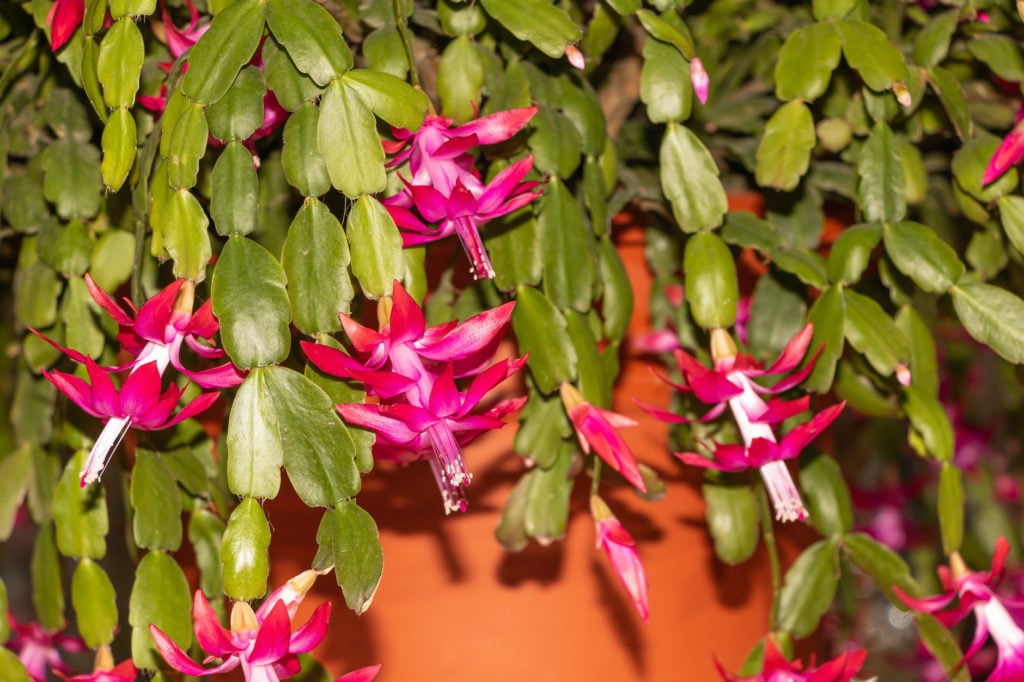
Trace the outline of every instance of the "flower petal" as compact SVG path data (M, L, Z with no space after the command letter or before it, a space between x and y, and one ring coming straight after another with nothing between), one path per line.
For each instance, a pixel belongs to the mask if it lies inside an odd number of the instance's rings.
M311 650L321 642L326 634L331 610L331 602L323 602L314 612L308 621L291 635L288 650L291 654L305 653Z
M149 629L157 649L166 662L174 669L185 674L195 676L203 676L213 674L215 669L208 669L195 662L187 656L173 640L160 630L157 626L150 624ZM237 659L232 659L236 666L238 662Z
M261 624L254 644L247 656L248 662L253 665L266 665L280 659L289 653L289 639L291 622L286 605L281 601L277 601Z
M205 652L222 658L231 655L237 655L240 651L231 641L230 632L222 626L216 613L201 590L196 590L194 595L192 611L196 638L199 645Z
M336 679L335 682L373 682L382 668L382 664L377 664L352 671Z
M177 279L144 303L137 314L134 326L135 333L149 341L168 342L171 340L166 337L166 330L171 321L173 308L178 294L185 280Z

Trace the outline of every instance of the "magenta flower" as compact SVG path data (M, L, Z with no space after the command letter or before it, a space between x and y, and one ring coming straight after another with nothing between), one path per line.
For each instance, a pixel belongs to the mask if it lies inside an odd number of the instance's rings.
M771 637L765 639L764 661L761 672L752 676L739 676L728 673L716 659L715 662L718 672L726 682L850 682L863 665L866 658L866 651L862 649L844 653L818 667L814 667L813 659L809 669L804 672L802 663L788 661L778 649Z
M132 660L128 659L114 667L112 654L108 646L102 645L97 652L93 672L69 677L61 671L55 671L58 677L67 682L136 682L138 673Z
M300 345L311 362L328 374L363 382L367 391L381 399L377 404L337 405L337 409L346 421L373 430L377 436L373 451L377 458L404 461L427 459L431 464L447 513L466 510L467 503L465 490L471 479L462 459L460 448L487 430L502 427L504 417L518 410L525 399L502 400L481 413L473 413L489 391L524 366L526 357L489 364L509 324L514 302L479 314L458 325L458 321L427 328L421 308L396 280L390 306L382 306L383 325L379 331L365 327L343 313L338 314L355 352L354 357L326 346L303 341ZM455 379L473 377L467 389L460 392Z
M231 629L222 627L215 612L200 589L196 591L192 609L196 639L200 647L209 654L204 663L220 658L220 663L208 668L193 662L173 640L152 623L149 629L159 652L172 668L189 676L218 675L241 666L246 682L275 682L294 675L301 669L296 655L312 650L325 636L330 615L331 602L321 604L306 623L292 633L291 628L297 607L316 579L315 571L307 571L291 579L269 596L255 612L244 600L235 602L230 615Z
M430 115L415 134L401 128L393 131L397 142L384 144L386 152L396 154L389 165L395 166L408 160L411 179L402 178L407 188L383 202L403 233L404 245L411 246L435 241L456 234L470 259L475 277L492 278L494 273L478 230L489 220L509 213L529 203L542 193L534 190L538 183L522 181L532 168L531 155L502 170L487 185L481 181L469 150L478 145L487 145L507 140L521 130L535 113L537 108L529 107L492 114L453 128L451 119Z
M698 99L702 105L707 102L710 79L700 58L694 57L690 62L690 77L693 88Z
M483 433L504 426L503 418L517 411L525 403L526 397L501 401L480 413L473 414L479 403L493 387L520 369L526 361L523 357L511 362L502 360L475 378L466 392L460 392L455 383L451 363L439 377L432 377L433 384L427 401L422 405L409 402L384 402L380 404L337 404L338 411L347 422L372 430L377 436L373 449L374 456L380 459L407 461L426 459L430 462L447 513L466 510L468 503L465 491L472 478L461 456L461 448Z
M55 0L47 14L46 21L51 30L51 49L55 52L69 41L84 19L85 9L85 0Z
M988 185L1003 175L1008 169L1024 160L1024 123L1018 115L1018 121L1014 127L1004 138L986 167L983 174L981 182L982 186Z
M495 274L479 233L483 224L495 218L512 212L534 200L542 193L530 191L538 183L521 181L532 168L532 156L528 156L498 173L486 186L472 175L455 179L455 185L447 195L432 187L407 184L413 205L428 223L437 223L437 227L423 223L413 212L394 204L387 206L398 227L404 230L403 240L404 246L413 246L438 240L453 234L457 235L471 261L474 277L493 278Z
M198 356L208 359L218 359L225 356L224 351L211 345L211 340L220 327L213 314L211 301L206 302L193 313L194 282L181 279L176 280L152 297L138 311L126 300L131 312L126 312L86 274L85 280L91 295L96 303L105 310L118 325L118 340L123 350L134 356L133 360L123 365L103 368L112 373L135 369L150 362L155 362L160 376L170 365L202 388L223 388L239 385L246 375L229 362L204 370L190 370L182 364L180 355L183 344L193 350ZM61 346L35 330L31 331L79 363L85 363L86 357L78 351Z
M950 556L951 569L941 565L938 571L944 590L943 594L919 599L911 597L894 585L893 590L911 609L932 614L949 628L969 615L974 615L976 629L971 644L956 670L980 650L990 635L997 648L998 660L986 682L1014 682L1024 679L1024 600L1004 598L994 591L1005 575L1005 559L1009 552L1009 543L1001 536L997 539L990 572L969 571L959 554L955 552ZM951 606L955 598L958 605Z
M54 385L90 415L108 421L88 456L81 474L81 486L86 485L98 479L111 455L130 427L146 430L160 430L174 425L208 408L218 398L216 392L202 394L194 399L172 419L171 415L185 391L172 384L163 392L162 377L168 366L172 366L204 388L219 388L237 385L245 377L229 362L207 370L193 371L185 368L179 358L183 343L204 358L220 358L225 352L199 340L210 340L219 328L209 301L192 313L194 285L191 281L177 280L146 302L133 318L86 275L86 283L93 298L119 325L118 339L124 350L136 358L126 364L116 367L100 367L90 358L75 350L60 346L38 332L32 331L78 362L84 364L90 381L55 370L43 373ZM130 374L119 391L115 388L111 375L129 370Z
M614 569L643 620L647 622L649 614L648 587L645 570L639 558L634 540L599 496L592 495L590 499L591 514L595 521L597 534L597 546L605 551Z
M617 429L637 425L636 421L614 412L596 407L586 401L576 388L566 382L560 386L560 393L563 404L574 426L578 440L584 453L589 453L592 449L610 466L619 473L631 484L641 491L646 492L646 487L635 456Z
M468 151L478 145L490 145L508 140L520 131L536 113L537 107L527 107L494 113L453 128L453 120L442 116L427 116L422 125L415 133L404 129L392 129L396 142L383 141L385 152L395 155L388 164L393 167L409 161L410 185L430 185L444 194L450 193L457 178L472 175L474 162ZM393 196L390 201L398 201Z
M209 22L200 23L198 10L190 0L184 0L190 11L190 19L187 26L180 29L174 24L167 11L166 5L162 4L164 40L172 57L177 60L196 44L209 28ZM259 166L259 158L256 153L254 141L269 135L287 119L288 113L280 104L272 91L268 90L264 96L264 112L262 125L243 143L253 155L254 165ZM141 95L136 98L142 106L154 113L164 112L167 102L167 84L161 84L160 94L156 96ZM261 48L250 62L262 70ZM172 62L163 62L158 65L168 73L172 67ZM225 142L210 136L211 144L218 147ZM187 61L182 68L182 73L186 72L188 67Z
M184 0L190 12L190 22L184 29L179 29L170 18L165 3L161 3L163 22L167 46L172 57L176 59L180 57L188 50L196 44L209 28L209 22L199 25L199 13L191 0Z
M794 372L806 354L814 329L809 323L789 342L776 361L766 370L750 357L737 353L731 338L724 329L712 330L712 352L715 368L708 369L684 351L676 350L675 356L685 381L683 385L672 384L678 389L691 392L703 403L715 405L701 421L717 418L728 406L739 428L744 444L714 444L712 459L697 453L675 453L683 462L696 466L734 472L754 468L759 470L779 520L790 521L807 518L807 511L784 461L793 458L837 417L844 407L845 402L826 408L778 440L774 431L775 425L808 409L809 397L786 401L776 399L766 402L760 395L783 392L799 384L813 369L813 359L804 369ZM688 423L687 418L644 404L649 412L663 420L675 423ZM752 378L793 372L767 389L754 382Z
M201 394L188 403L175 417L171 417L185 391L172 383L163 394L161 379L156 361L151 361L133 370L119 391L110 376L90 358L84 357L90 383L74 375L55 370L48 372L44 370L43 375L70 399L91 416L107 420L106 425L90 451L80 475L80 485L84 486L98 479L129 428L144 430L161 430L172 426L207 409L220 395L215 392Z
M7 618L11 631L11 638L6 642L6 647L15 653L32 680L36 682L46 682L48 670L68 673L68 669L61 658L60 650L70 653L80 653L87 650L86 644L80 637L64 634L57 630L46 630L39 623L32 622L25 624L20 623L8 612Z
M335 682L371 682L376 679L382 666L381 664L377 664L352 671L336 679Z
M584 56L580 49L575 45L571 44L565 47L565 55L569 63L575 68L582 71L586 66L586 61Z

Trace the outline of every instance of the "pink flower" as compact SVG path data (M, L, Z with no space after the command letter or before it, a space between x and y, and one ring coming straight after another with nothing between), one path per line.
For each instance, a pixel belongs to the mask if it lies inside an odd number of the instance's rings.
M392 129L396 142L383 141L385 152L394 155L388 165L396 166L409 161L410 183L416 185L429 185L446 195L454 187L455 179L471 173L475 160L467 152L477 145L489 145L506 141L519 132L536 113L537 107L526 107L494 113L453 128L453 120L440 116L427 116L422 125L415 133L404 129Z
M55 52L70 40L72 36L84 19L85 7L85 0L55 0L46 17L46 22L51 30L51 49Z
M585 69L586 65L585 57L579 48L575 45L568 45L565 49L566 58L573 67L581 71Z
M287 581L286 585L272 593L255 612L246 601L234 602L230 617L231 629L221 627L216 613L200 590L196 591L192 609L196 639L199 646L210 655L204 662L221 659L220 663L212 667L204 667L188 657L176 643L155 625L148 626L158 650L172 668L189 676L218 675L241 666L246 682L274 682L295 675L301 669L296 655L312 650L325 636L330 615L331 602L321 604L306 623L292 633L291 626L298 606L316 579L315 571L307 571Z
M526 398L503 400L483 412L473 413L478 404L493 387L520 369L525 361L525 357L511 362L502 360L475 378L466 392L460 392L455 384L451 363L437 378L430 375L433 382L428 398L423 404L401 400L387 401L377 405L359 404L337 404L338 411L347 422L372 430L377 436L372 452L376 458L404 461L427 459L430 463L447 513L466 510L468 503L465 491L472 478L462 458L461 448L486 431L503 427L503 417L518 411Z
M200 24L198 11L191 0L184 0L190 11L190 22L184 29L179 29L171 19L164 3L162 9L165 41L172 57L177 60L196 44L209 28L209 22ZM259 159L256 153L254 141L269 135L287 119L288 113L280 104L272 91L268 90L264 96L264 112L262 125L243 143L253 153L255 166L259 167ZM167 101L167 85L162 83L159 96L151 96L141 95L136 98L142 106L154 113L164 112ZM262 69L262 43L256 56L249 62ZM172 62L163 62L158 65L165 71L169 72L172 66ZM211 143L218 147L225 142L211 136ZM186 72L188 67L187 61L182 68L182 73Z
M494 273L478 231L488 221L524 206L541 194L532 190L539 183L522 181L532 168L532 155L520 160L499 173L487 184L482 182L474 166L476 160L468 153L473 147L506 141L521 130L535 113L537 108L529 107L492 114L453 128L453 120L438 116L428 116L419 130L413 133L403 129L394 129L395 143L385 143L385 150L395 155L389 165L395 166L408 160L411 179L403 179L407 188L384 201L399 228L404 230L404 245L409 246L435 241L454 234L458 236L470 259L475 277L492 278Z
M635 456L619 432L618 428L637 426L636 421L614 412L596 407L586 401L576 388L566 382L560 386L560 393L563 404L575 428L578 440L584 452L589 453L592 449L610 466L619 473L631 484L646 493L646 487Z
M473 272L476 277L493 278L495 274L479 233L484 223L517 210L537 198L542 193L529 191L538 183L521 181L532 168L532 156L528 156L498 173L492 181L485 185L473 175L456 178L454 186L447 195L432 187L406 184L414 207L428 223L437 223L436 227L423 223L413 212L394 204L387 206L398 227L404 230L403 240L404 246L413 246L438 240L453 234L457 235L471 261Z
M793 458L839 415L846 402L826 408L778 440L774 431L775 425L808 409L809 397L786 401L776 399L766 402L760 395L783 392L799 384L813 368L813 360L802 370L793 372L804 358L813 332L812 324L808 324L789 343L774 363L766 370L750 357L737 352L727 331L720 329L713 330L711 339L714 369L708 369L684 351L677 349L675 356L685 381L683 385L672 384L679 390L690 391L703 403L715 405L701 421L717 418L728 406L739 428L744 444L714 444L712 460L698 453L675 453L681 460L691 465L727 471L740 471L755 467L759 470L779 520L790 521L807 518L807 511L784 461ZM642 405L652 414L668 422L687 423L688 419L648 405ZM754 382L754 377L792 372L768 389Z
M112 654L108 646L102 645L97 652L93 672L89 674L83 674L70 677L60 671L55 671L58 676L66 682L136 682L138 673L132 660L128 659L114 667Z
M129 428L145 430L161 430L172 426L205 410L215 402L219 394L215 392L201 394L188 403L175 417L171 417L185 391L172 383L162 394L161 377L155 360L134 369L119 391L110 376L90 358L85 357L85 363L90 383L74 375L55 370L48 372L44 370L43 375L70 399L91 416L107 420L106 425L90 451L80 475L80 485L84 487L99 478L113 452L118 446Z
M62 660L59 650L63 650L69 653L80 653L87 650L85 642L79 637L64 634L57 630L47 630L36 622L21 624L8 612L7 617L12 634L6 644L7 648L14 652L29 675L36 682L46 682L48 669L68 673L68 669Z
M996 645L998 656L996 665L986 682L1012 682L1024 679L1024 600L1008 599L997 594L994 590L1005 575L1004 563L1009 550L1009 543L1001 536L997 539L990 572L969 571L959 554L955 552L950 556L951 569L941 565L938 571L944 590L943 594L919 599L911 597L894 585L893 590L911 609L934 614L948 628L971 614L975 620L975 634L963 660L957 665L957 669L980 650L990 636ZM955 598L959 601L956 606L951 606Z
M381 663L352 671L335 680L335 682L372 682L377 676L382 667Z
M466 510L465 489L471 478L462 460L460 448L485 431L503 426L502 418L519 409L524 399L503 400L481 413L472 413L490 390L523 367L526 357L489 364L509 324L514 303L508 303L475 316L460 324L456 321L428 328L421 308L396 280L391 300L380 308L383 325L379 331L363 326L344 313L338 314L354 349L354 357L326 346L303 341L300 345L311 362L326 373L363 382L368 392L379 397L379 404L337 405L337 409L345 420L372 430L378 435L373 451L377 458L405 461L427 459L432 466L447 512ZM467 389L460 392L455 379L473 377Z
M643 620L647 622L649 614L648 588L645 570L639 558L634 540L599 496L592 495L590 499L591 514L595 521L597 534L597 546L605 551L614 569Z
M86 485L98 479L111 455L130 427L146 430L163 430L206 409L218 398L216 392L202 394L194 399L172 419L171 415L185 391L172 384L163 392L162 377L168 366L172 366L204 388L221 388L239 384L245 376L229 362L207 370L193 371L182 366L180 355L182 344L186 345L203 358L220 358L225 352L200 341L211 339L219 327L208 301L192 313L194 285L191 281L177 280L150 299L132 317L86 275L86 283L93 298L119 325L118 339L123 349L136 358L121 367L100 367L90 358L75 350L60 346L38 332L32 331L78 362L85 365L89 381L56 370L42 374L89 415L107 420L105 427L91 450L81 474L81 485ZM110 376L127 370L131 370L121 389L116 389Z
M193 313L194 282L181 279L176 280L152 297L138 311L126 300L130 312L125 311L86 274L85 280L91 295L96 303L105 310L118 325L118 340L124 350L135 357L132 361L120 366L103 368L112 373L135 369L150 362L156 362L159 374L163 375L169 365L203 388L224 388L240 384L246 376L229 362L204 370L191 370L182 365L180 355L183 344L207 360L225 357L224 351L211 345L211 340L220 327L213 314L211 301L206 302ZM76 361L84 364L86 359L82 353L59 345L36 331L32 331Z
M764 660L761 673L750 676L733 675L725 671L719 662L715 661L719 673L726 682L849 682L863 665L866 658L866 651L862 649L842 654L816 668L812 660L810 669L803 671L801 662L789 662L781 653L771 638L765 638Z
M171 55L175 59L179 58L188 50L196 44L209 28L209 21L200 26L198 12L191 0L184 0L190 12L190 20L188 26L183 29L178 29L167 13L166 4L162 2L161 7L167 45Z
M701 104L706 104L708 96L708 92L710 80L706 70L700 58L694 57L690 62L690 74L691 82L697 97Z
M1004 138L986 167L983 174L981 182L982 186L988 185L1003 175L1008 169L1024 160L1024 121L1018 121L1012 130Z

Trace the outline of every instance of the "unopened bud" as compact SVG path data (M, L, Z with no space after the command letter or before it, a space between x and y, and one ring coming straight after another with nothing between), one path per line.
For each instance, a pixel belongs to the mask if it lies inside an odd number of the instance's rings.
M910 370L903 362L896 365L895 371L898 382L905 387L910 386L912 377Z
M185 278L178 292L174 303L173 310L177 312L182 312L191 315L194 305L195 283L191 280Z
M574 67L580 70L584 70L586 65L584 56L576 45L568 45L565 50L565 54L570 64Z
M230 625L232 632L239 632L255 630L259 629L259 624L251 607L247 602L243 601L234 602L230 616Z
M899 103L905 108L910 108L912 105L912 97L906 85L900 82L893 83L892 89Z
M100 646L96 653L94 661L93 672L95 674L111 670L114 666L114 661L110 647L104 644Z
M708 96L709 82L709 77L700 58L694 57L690 62L690 72L691 82L698 99L702 104L706 104Z
M571 413L573 409L583 404L585 401L581 393L572 385L568 383L563 383L560 387L560 396L567 413Z
M614 517L614 515L606 503L597 495L591 495L590 500L590 508L591 514L595 522L599 522L605 519Z
M958 579L966 577L970 572L966 564L958 551L953 551L949 557L949 564L953 579Z
M735 357L739 353L730 333L726 330L721 328L716 328L711 330L710 348L712 359L716 364L724 360L729 360Z

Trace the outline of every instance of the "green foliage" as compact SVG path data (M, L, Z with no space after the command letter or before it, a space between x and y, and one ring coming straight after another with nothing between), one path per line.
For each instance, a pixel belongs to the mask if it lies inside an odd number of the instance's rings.
M655 343L725 367L731 348L709 349L708 329L726 330L748 363L774 357L809 322L814 326L800 381L776 396L801 413L755 423L780 439L811 413L844 398L845 413L800 461L800 492L819 539L774 573L770 626L781 647L814 634L830 608L844 625L862 622L850 578L865 577L899 607L896 591L924 596L902 555L858 531L849 488L903 489L926 463L940 470L920 499L903 501L942 553L914 553L914 573L930 574L955 551L981 567L998 533L1020 548L1024 535L993 492L994 482L1019 479L1019 371L1024 355L1024 203L1015 156L1019 94L1004 84L1024 81L1024 59L1013 6L903 3L637 0L439 0L213 0L196 3L203 37L182 53L169 24L184 30L190 3L170 2L160 18L155 0L89 0L68 44L52 51L50 2L14 3L0 20L0 275L4 282L0 401L11 428L0 435L0 539L17 542L27 504L33 547L26 569L37 619L50 630L72 621L91 648L111 643L117 628L127 629L136 665L163 676L147 625L156 624L187 650L191 644L189 556L204 594L253 600L267 593L273 531L262 501L286 495L324 511L312 567L332 570L351 610L369 608L382 575L383 551L375 521L356 499L377 455L404 461L454 455L424 435L427 423L467 420L457 442L518 417L512 465L523 467L505 503L497 538L512 552L565 537L579 491L621 485L594 457L583 457L558 387L571 382L594 407L611 409L621 368L635 363L638 327L650 322ZM81 488L78 473L107 413L138 408L132 362L142 351L159 362L159 391L182 390L169 419L202 393L221 391L220 404L164 430L131 413L135 433L114 447L126 471ZM777 546L754 470L705 477L708 535L719 560L736 565ZM468 339L416 340L408 320L389 319L396 281L423 303L431 326L515 302L504 356L528 355L521 382L492 400L485 353L451 347L485 345L479 323ZM671 448L703 453L743 442L733 402L700 422L708 407L685 390L663 409L680 413ZM416 377L338 378L309 366L295 337L345 350L341 365L382 367L389 351L425 364ZM916 615L920 638L950 672L963 658L953 635L932 616ZM652 442L641 457L650 500L676 492L662 445ZM495 271L494 281L474 281L451 231L468 242L478 229ZM648 296L642 270L619 256L635 232L625 225L643 224L653 282ZM80 410L103 369L81 367L86 356L107 369L120 397ZM991 456L962 471L958 454L969 430L984 431ZM163 301L153 323L154 295L176 277L196 300ZM519 186L495 188L501 173L530 154L532 167ZM132 585L105 563L108 552L138 563ZM22 665L0 648L0 678L25 679ZM357 412L389 436L342 422L338 403ZM645 561L662 550L624 517ZM108 299L95 300L85 276L132 314L111 317ZM437 390L431 381L451 360L457 383ZM763 638L742 673L755 676L763 659ZM751 214L739 210L742 191L760 190ZM650 320L633 319L636 295L650 310ZM706 103L694 97L705 74L711 85ZM240 372L199 373L229 360ZM339 311L382 335L341 323ZM463 414L454 397L482 406ZM681 382L668 354L665 377Z

